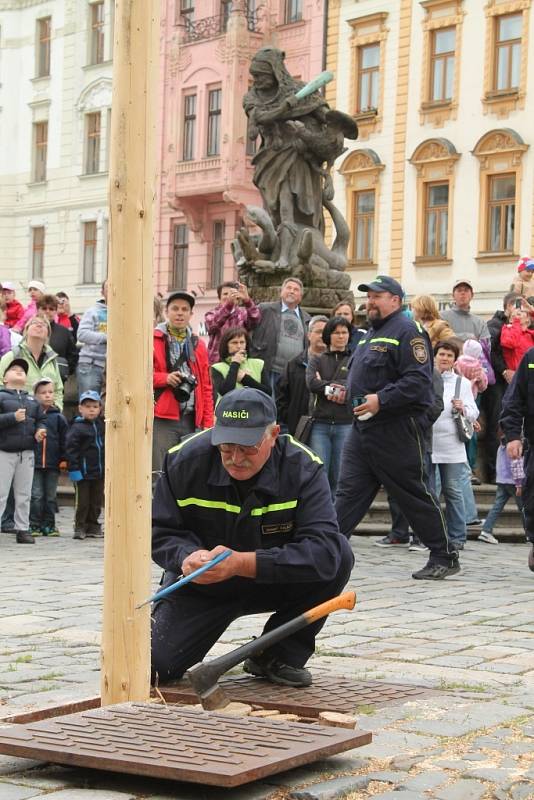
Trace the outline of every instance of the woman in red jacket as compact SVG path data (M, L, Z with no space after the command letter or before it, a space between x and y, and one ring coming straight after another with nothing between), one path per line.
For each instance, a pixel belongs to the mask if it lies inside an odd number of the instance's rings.
M534 346L534 330L529 327L534 314L534 310L523 297L520 301L521 307L513 309L509 323L502 326L500 340L505 362L508 369L514 371L516 370L523 356L530 348Z
M153 473L156 479L161 470L166 452L184 437L198 429L210 428L213 424L213 396L208 364L207 348L203 341L193 334L189 325L195 302L194 296L184 291L179 290L170 292L166 300L166 321L157 326L154 332L153 375L154 398Z

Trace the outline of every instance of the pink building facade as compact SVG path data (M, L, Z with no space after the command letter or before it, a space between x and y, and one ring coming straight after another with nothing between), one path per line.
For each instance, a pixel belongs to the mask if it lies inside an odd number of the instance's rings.
M252 56L261 46L272 45L285 51L288 70L293 76L306 81L324 69L324 0L232 0L169 0L163 5L160 114L161 173L155 247L155 286L161 293L172 287L185 287L196 294L195 327L201 332L205 312L217 302L216 286L236 276L230 245L242 223L245 205L261 205L261 199L252 182L253 169L251 162L255 145L247 136L247 119L242 108L242 99L249 85L249 67Z

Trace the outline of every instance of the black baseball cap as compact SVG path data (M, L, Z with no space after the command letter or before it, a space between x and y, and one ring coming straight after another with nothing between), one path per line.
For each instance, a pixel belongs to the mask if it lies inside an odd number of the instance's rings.
M221 444L236 444L246 446L256 445L261 439L268 425L276 421L276 406L272 398L260 390L248 388L234 390L224 395L220 400L215 410L216 423L212 429L211 440L214 446Z
M194 295L184 290L171 290L167 295L165 299L165 307L167 308L172 300L177 299L182 299L189 303L192 310L195 304L195 299Z
M4 370L4 374L10 369L15 366L20 366L24 370L27 375L29 370L29 365L26 359L20 358L14 358Z
M374 291L377 292L388 292L401 298L402 300L404 297L404 291L399 283L391 277L386 275L379 275L367 284L360 284L357 289L362 292Z

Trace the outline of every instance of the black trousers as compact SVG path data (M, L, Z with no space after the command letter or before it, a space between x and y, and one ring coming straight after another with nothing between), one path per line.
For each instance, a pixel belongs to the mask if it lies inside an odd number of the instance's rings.
M99 533L101 529L99 522L99 517L102 508L104 495L104 479L96 479L92 480L82 480L75 483L76 497L74 530L82 530L88 533Z
M355 423L345 442L336 498L336 507L340 530L348 539L367 512L382 484L390 497L395 500L408 521L414 533L430 550L430 559L435 562L447 566L456 561L458 553L448 538L446 524L437 498L428 481L428 474L425 468L425 446L423 434L416 420L411 417L400 417L383 424Z
M529 541L534 544L534 448L531 444L525 456L525 465L524 463L525 476L522 493L523 512L526 536Z
M498 433L499 418L502 410L502 401L507 386L500 379L493 385L488 385L487 389L480 395L480 408L484 412L486 424L485 429L485 448L488 477L489 481L494 481L496 473L496 457L498 448L500 443Z
M190 584L156 604L153 614L152 639L152 681L163 683L180 678L188 668L200 662L234 620L245 615L274 611L265 624L262 632L269 632L314 606L339 594L349 580L353 559L347 548L337 575L331 581L319 583L261 584L245 579L233 579L226 584L234 589L218 596L213 596ZM303 667L315 650L315 638L325 623L325 617L287 637L265 651L285 663L297 667Z

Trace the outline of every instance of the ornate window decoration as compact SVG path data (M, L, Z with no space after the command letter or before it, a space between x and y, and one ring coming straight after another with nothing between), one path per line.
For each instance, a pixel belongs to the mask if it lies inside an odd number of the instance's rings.
M380 174L384 166L376 152L370 149L359 149L351 152L344 161L339 171L344 176L346 187L346 199L347 217L351 232L349 246L349 267L368 267L378 264L378 236L377 213L379 206Z
M432 123L436 128L442 127L447 120L456 118L458 105L460 74L462 24L465 13L463 9L463 0L424 0L420 3L426 14L422 22L423 32L423 72L420 114L421 123Z
M77 102L76 107L80 117L80 123L83 127L83 135L84 146L81 159L82 163L81 175L101 175L107 171L109 150L108 144L110 133L110 114L106 113L111 107L112 83L110 78L102 78L92 83L83 90Z
M414 264L419 265L446 265L452 263L452 229L455 163L461 157L454 146L449 140L442 138L435 138L424 141L418 146L409 161L416 168L417 176L416 252Z
M521 199L522 169L522 157L528 146L514 130L505 128L490 131L480 138L472 152L480 161L480 174L478 244L478 252L477 261L511 261L519 259L519 227Z
M385 50L387 35L389 30L386 26L387 13L383 12L347 20L352 29L350 43L352 56L349 109L358 122L359 140L366 140L371 133L380 131L383 117Z
M514 109L524 109L527 86L528 53L529 45L529 17L531 0L488 0L485 7L486 23L484 81L484 95L482 99L484 113L494 114L499 118L506 118Z

